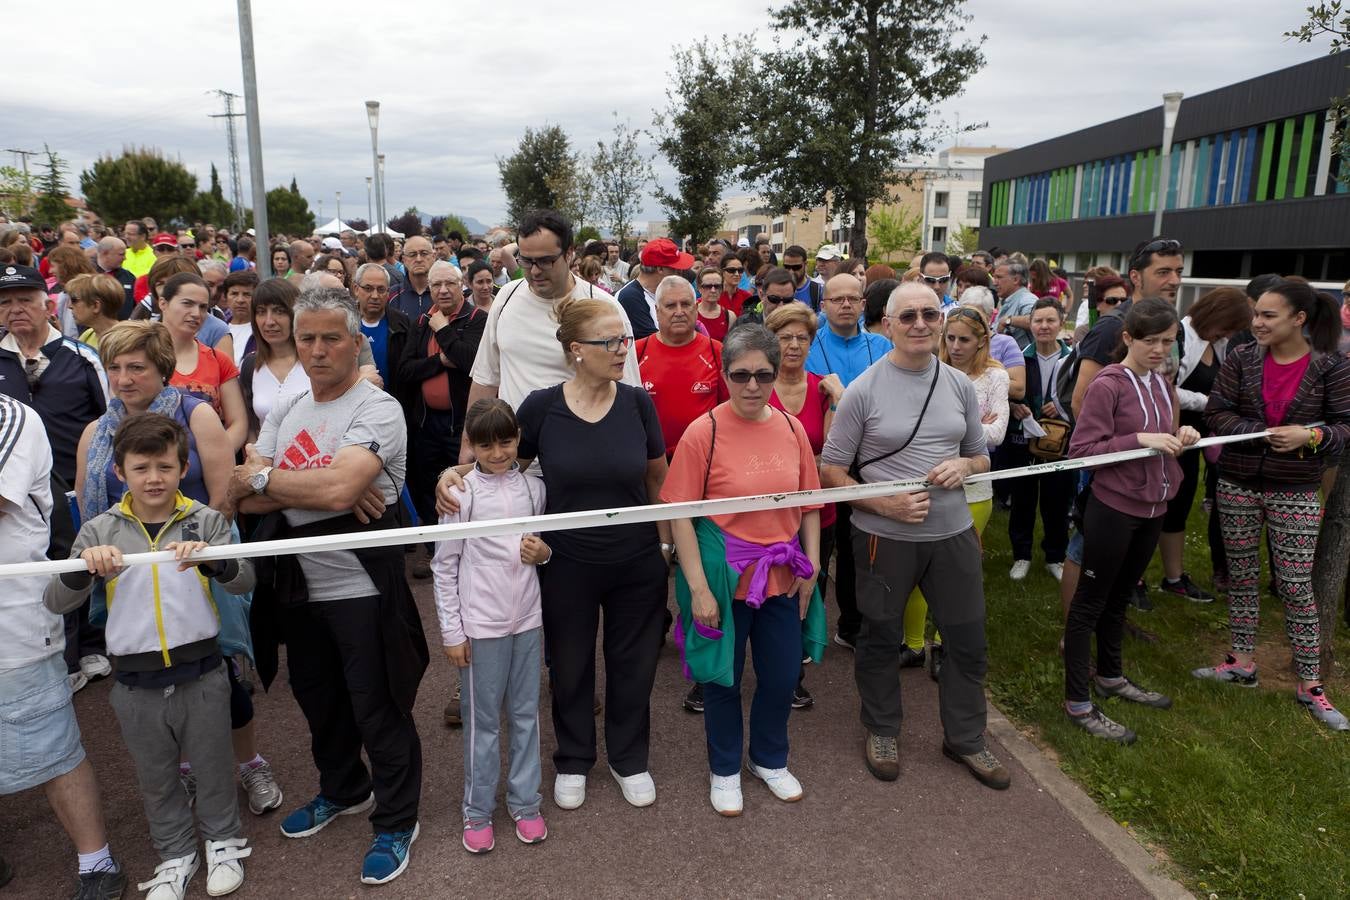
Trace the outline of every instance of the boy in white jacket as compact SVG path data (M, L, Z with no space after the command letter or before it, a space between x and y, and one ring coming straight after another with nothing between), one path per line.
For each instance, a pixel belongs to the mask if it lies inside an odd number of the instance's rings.
M512 535L441 541L432 562L437 608L446 655L461 671L464 704L464 749L463 846L471 853L488 853L495 845L492 820L500 771L500 712L506 706L510 735L510 765L506 801L518 839L527 844L542 842L548 834L540 809L542 800L538 717L542 624L540 587L535 567L547 563L553 552L536 534ZM521 470L516 462L519 428L510 405L499 399L478 401L469 409L464 429L478 461L466 476L459 513L441 517L441 524L540 515L545 507L544 481Z

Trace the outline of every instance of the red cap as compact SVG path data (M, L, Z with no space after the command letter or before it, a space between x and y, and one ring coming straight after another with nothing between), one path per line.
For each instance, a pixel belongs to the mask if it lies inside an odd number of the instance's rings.
M178 245L178 241L175 234L162 232L155 235L151 243L154 246L160 246L164 245L171 246L177 249Z
M641 265L652 267L663 267L678 270L683 270L691 268L695 261L692 255L680 251L674 242L666 238L660 238L648 242L641 251L640 258Z

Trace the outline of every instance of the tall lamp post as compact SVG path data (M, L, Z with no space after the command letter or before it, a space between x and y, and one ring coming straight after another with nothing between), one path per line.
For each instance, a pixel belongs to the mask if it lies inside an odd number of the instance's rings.
M381 219L383 214L383 199L380 192L382 187L379 177L378 125L380 105L379 101L366 101L366 106L372 141L372 157L373 173L375 184L375 211ZM371 228L375 227L376 223L372 221Z
M367 175L366 180L368 196L368 217L367 219L368 229L371 227L374 219L373 210L372 192L373 178Z
M342 195L340 191L335 192L336 198L336 218L341 226L341 199Z
M1170 173L1170 156L1174 130L1183 96L1182 92L1176 91L1163 94L1163 131L1160 161L1160 177L1157 183L1157 195L1155 199L1155 210L1152 234L1161 235L1163 215L1169 189Z
M264 249L257 254L257 270L260 280L271 276L271 258L265 249L270 246L263 163L252 23L250 0L238 0L238 27L239 31L250 171L251 199L254 216L255 245Z
M387 200L385 178L385 154L381 153L377 155L377 188L379 224L382 231L387 228Z

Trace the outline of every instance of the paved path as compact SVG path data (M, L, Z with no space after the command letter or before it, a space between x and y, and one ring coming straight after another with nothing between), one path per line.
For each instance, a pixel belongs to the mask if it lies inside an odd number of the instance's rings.
M744 816L725 820L710 810L702 719L679 708L684 689L674 649L664 648L653 701L651 761L659 798L652 808L635 810L625 803L601 759L590 779L587 803L577 811L563 812L551 804L551 724L544 704L545 812L551 833L544 845L524 846L514 839L505 810L498 809L498 848L486 857L472 858L459 846L462 742L439 718L452 683L444 656L434 656L416 706L426 756L420 834L408 872L390 886L369 889L359 883L359 866L370 835L366 822L342 819L313 839L294 841L279 836L280 813L254 818L243 805L246 832L255 849L239 897L391 897L525 896L574 897L867 897L888 895L1014 897L1146 897L1150 893L995 741L990 746L1013 770L1011 790L991 792L941 755L935 686L921 670L906 670L903 677L906 714L901 739L901 779L893 784L873 780L863 765L850 653L832 645L822 666L809 668L807 683L817 698L816 706L791 717L792 767L806 789L802 802L784 805L746 776ZM114 850L134 881L147 878L155 864L132 771L107 702L109 682L94 684L75 697L86 747L99 777ZM39 790L0 799L0 850L19 870L2 898L68 896L74 853ZM291 809L317 789L305 724L285 683L284 669L270 695L256 694L263 753L271 760ZM429 585L415 582L429 637L437 635ZM204 877L196 876L188 896L206 897Z

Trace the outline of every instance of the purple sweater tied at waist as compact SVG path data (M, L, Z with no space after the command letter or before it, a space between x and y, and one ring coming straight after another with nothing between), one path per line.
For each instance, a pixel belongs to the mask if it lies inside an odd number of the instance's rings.
M741 574L753 564L758 563L747 587L746 604L752 608L759 608L764 601L769 574L772 566L787 566L794 576L801 578L809 578L815 569L801 548L798 539L766 545L746 541L724 531L726 546L727 564Z

